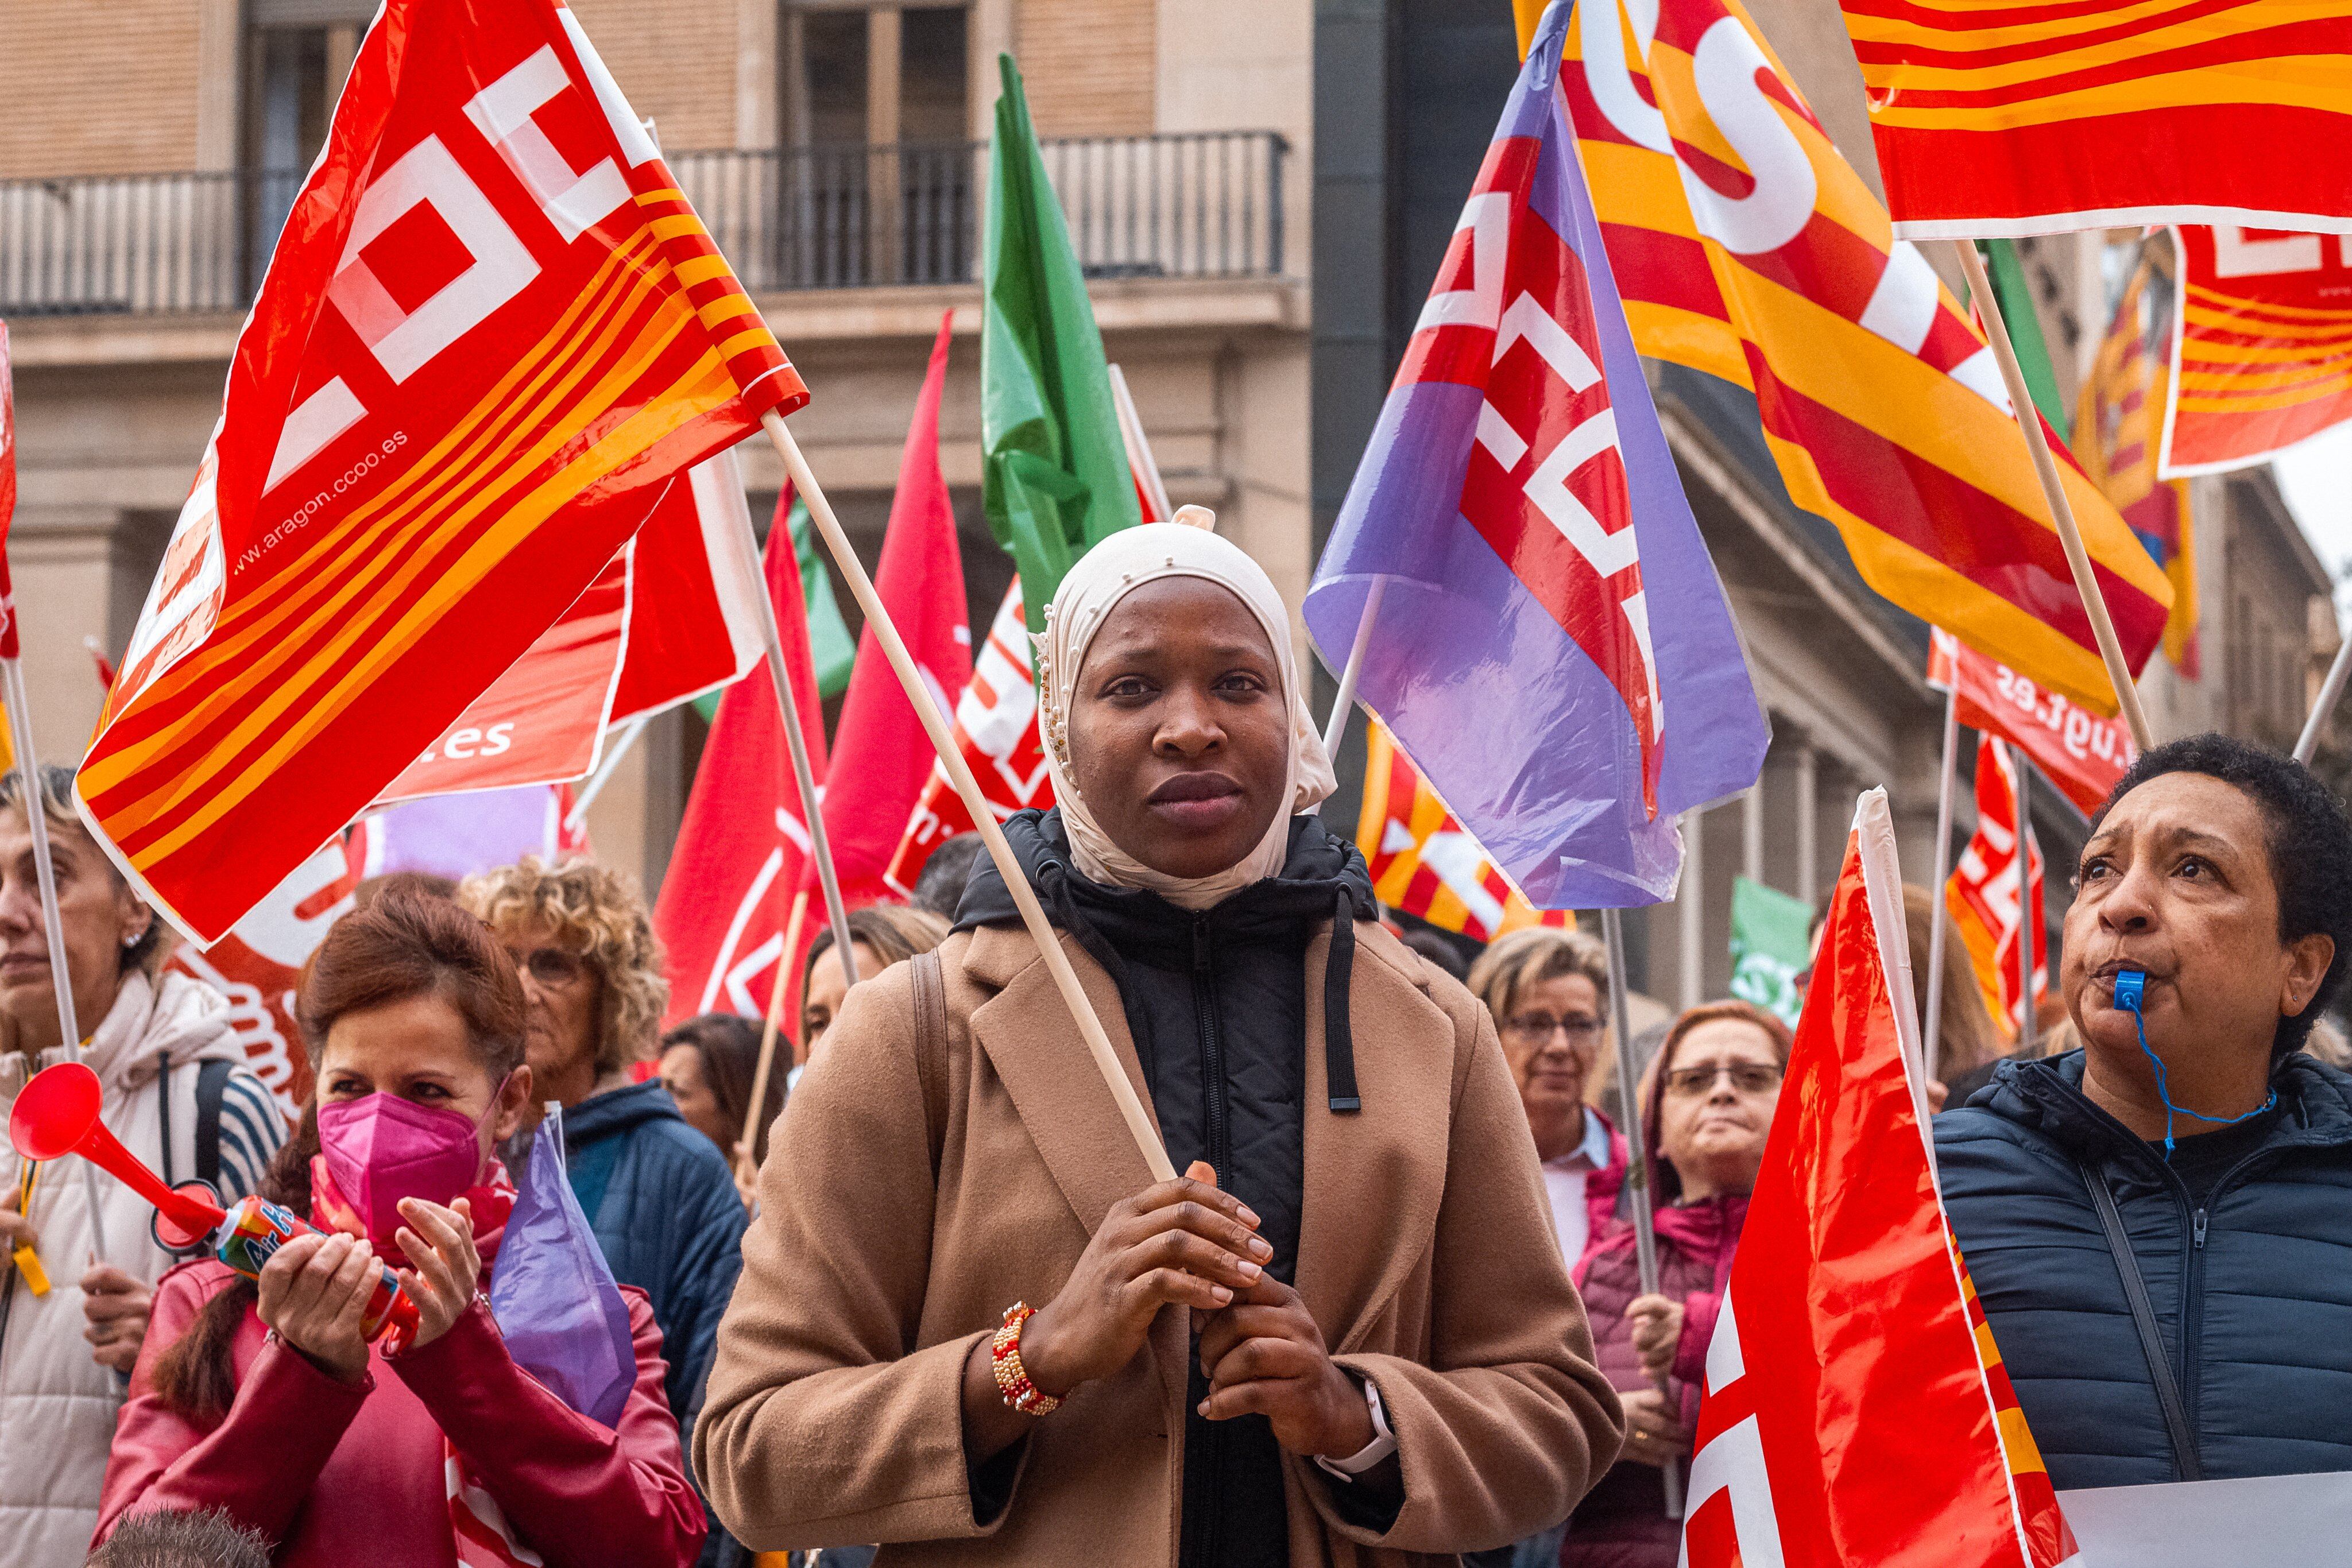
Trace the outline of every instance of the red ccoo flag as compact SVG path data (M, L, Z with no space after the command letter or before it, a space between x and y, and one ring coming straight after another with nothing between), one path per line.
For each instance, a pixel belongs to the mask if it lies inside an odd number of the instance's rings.
M389 0L360 48L320 156L298 196L231 363L223 412L78 781L86 817L145 895L199 941L214 940L357 813L581 595L646 517L672 476L751 434L763 410L798 407L807 394L569 10L553 0Z
M1916 1072L1919 1049L1892 824L1883 789L1863 795L1759 1176L1709 1350L1689 1486L1683 1561L1689 1568L2060 1568L2077 1552L1953 1244L1938 1196Z
M952 325L951 312L941 323L909 429L876 580L878 591L942 714L953 711L973 669L957 527L939 462L938 424ZM892 896L887 876L936 760L933 749L869 626L864 632L834 739L837 788L827 790L824 822L845 902L851 908ZM814 887L813 862L803 884Z
M712 1009L763 1017L773 983L773 966L793 961L783 948L789 911L808 861L810 841L789 762L781 712L771 679L759 673L727 688L718 706L653 915L671 986L667 1026ZM827 772L822 713L788 515L792 494L781 497L764 554L765 585L772 599L787 674L811 754L812 775L821 783ZM803 942L822 925L822 919L804 925Z

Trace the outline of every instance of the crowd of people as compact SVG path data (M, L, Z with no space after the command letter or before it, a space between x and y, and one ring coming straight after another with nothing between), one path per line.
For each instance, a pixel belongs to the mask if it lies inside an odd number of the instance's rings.
M1056 808L1004 829L1179 1175L1155 1181L1019 915L1003 872L967 837L938 852L912 903L849 914L850 984L828 928L808 952L781 1066L761 1074L761 1020L710 1014L660 1031L667 995L643 897L588 860L371 885L307 967L297 1009L316 1091L292 1127L245 1065L220 996L163 966L165 930L76 821L68 774L48 769L37 804L0 777L0 1091L65 1055L35 881L30 812L47 821L71 989L110 1130L165 1177L262 1197L311 1223L249 1278L165 1249L128 1187L13 1159L0 1223L0 1568L343 1563L965 1563L1399 1564L1459 1554L1475 1568L1669 1568L1679 1553L1667 1472L1690 1459L1707 1354L1793 1043L1783 1019L1740 1000L1698 1006L1635 1043L1633 1082L1615 1071L1609 955L1582 931L1525 928L1480 951L1384 920L1360 854L1312 810L1334 787L1272 584L1213 534L1152 525L1097 546L1061 585L1039 666ZM2352 1079L2304 1050L2352 960L2352 825L2301 765L2208 736L2144 755L2095 821L2064 929L2061 1049L2009 1056L1962 958L1943 985L1935 1143L1949 1217L2052 1479L2063 1488L2352 1469L2351 1367ZM563 1183L619 1307L614 1396L585 1409L529 1360L536 1324L490 1293L530 1160L560 1149ZM1654 1211L1657 1286L1638 1267L1626 1123L1637 1118ZM365 1335L388 1268L417 1309L405 1343ZM1925 894L1913 889L1914 967L1924 973Z

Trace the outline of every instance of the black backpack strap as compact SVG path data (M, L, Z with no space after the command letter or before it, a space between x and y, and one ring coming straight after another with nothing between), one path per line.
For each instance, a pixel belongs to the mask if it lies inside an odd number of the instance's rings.
M174 1168L172 1105L171 1065L168 1051L158 1052L156 1080L159 1100L163 1178L166 1186L175 1186L178 1179Z
M946 1114L946 1079L950 1026L944 992L943 968L936 948L916 956L910 962L916 1029L915 1051L917 1072L924 1106L933 1174L936 1181L940 1163Z
M220 1125L226 1090L236 1065L231 1061L214 1059L200 1062L195 1096L196 1116L194 1155L197 1176L220 1190Z
M2178 1481L2201 1480L2201 1460L2171 1362L2164 1345L2152 1303L2113 1194L2100 1170L2085 1160L2077 1166L2100 1218L2138 1335L2169 1438Z

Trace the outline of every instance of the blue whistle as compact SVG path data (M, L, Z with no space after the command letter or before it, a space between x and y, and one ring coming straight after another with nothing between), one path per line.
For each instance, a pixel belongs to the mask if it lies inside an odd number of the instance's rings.
M2116 975L2113 988L2113 1004L2116 1009L2140 1014L2147 977L2144 971L2122 970Z

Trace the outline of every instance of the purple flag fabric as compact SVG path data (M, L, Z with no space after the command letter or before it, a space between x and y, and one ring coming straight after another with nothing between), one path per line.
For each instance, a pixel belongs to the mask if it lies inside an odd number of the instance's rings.
M488 1304L512 1360L568 1406L608 1427L616 1427L635 1378L635 1360L628 1309L566 1176L560 1113L551 1113L539 1129L491 1273Z
M553 860L562 845L558 792L545 786L530 785L415 799L378 809L364 819L370 828L364 874L373 877L404 871L458 878L513 863L528 853Z
M1539 908L1626 907L1672 897L1682 861L1675 816L1754 785L1770 737L1724 595L1684 494L1623 316L1556 82L1570 5L1558 0L1546 14L1303 605L1309 633L1335 668L1349 654L1369 603L1375 607L1357 689L1472 834Z

